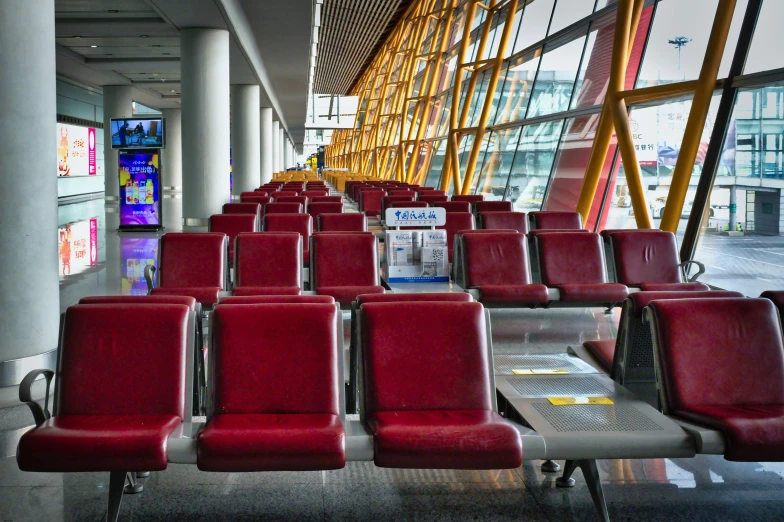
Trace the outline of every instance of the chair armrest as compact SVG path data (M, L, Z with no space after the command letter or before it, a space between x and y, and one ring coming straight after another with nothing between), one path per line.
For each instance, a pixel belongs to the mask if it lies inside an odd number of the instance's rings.
M20 401L28 405L33 414L36 426L40 425L50 418L51 414L48 408L50 386L54 375L54 371L47 369L38 369L32 371L27 374L20 384L19 393L19 397ZM46 389L43 409L32 397L32 387L37 378L43 374L46 378Z
M688 282L695 282L705 271L705 265L698 261L693 260L689 260L677 265L681 268L684 280ZM687 267L692 264L697 265L699 270L693 277L689 278L687 272Z
M147 285L148 293L150 295L154 287L154 277L156 270L155 266L149 264L145 266L144 273L144 277Z

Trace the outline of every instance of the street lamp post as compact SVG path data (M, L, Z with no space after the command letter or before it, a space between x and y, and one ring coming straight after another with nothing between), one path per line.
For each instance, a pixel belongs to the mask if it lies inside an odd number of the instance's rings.
M678 70L680 70L681 60L681 50L684 46L692 41L692 39L682 36L676 36L674 39L668 40L668 43L675 46L678 52Z

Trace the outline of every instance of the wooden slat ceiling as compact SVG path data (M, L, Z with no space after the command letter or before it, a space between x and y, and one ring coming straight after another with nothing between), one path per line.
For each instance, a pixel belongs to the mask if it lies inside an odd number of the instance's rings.
M382 39L388 36L390 26L394 27L398 17L401 4L409 5L411 0L325 0L322 7L321 26L319 32L318 52L314 82L314 93L343 95L347 93L354 82L375 54Z

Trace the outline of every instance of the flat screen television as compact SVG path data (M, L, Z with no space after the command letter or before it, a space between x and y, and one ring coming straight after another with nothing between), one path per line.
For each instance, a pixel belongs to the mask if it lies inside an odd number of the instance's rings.
M165 120L162 118L121 118L117 119L111 119L111 132L112 148L115 149L165 148Z

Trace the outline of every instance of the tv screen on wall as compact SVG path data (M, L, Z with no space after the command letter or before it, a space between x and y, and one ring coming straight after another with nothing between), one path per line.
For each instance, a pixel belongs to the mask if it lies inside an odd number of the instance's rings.
M164 118L122 118L122 119L111 119L112 149L156 148L165 148L165 141Z

